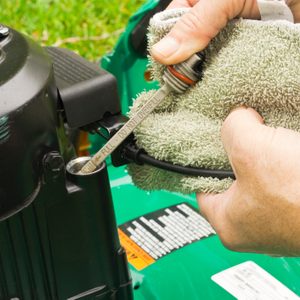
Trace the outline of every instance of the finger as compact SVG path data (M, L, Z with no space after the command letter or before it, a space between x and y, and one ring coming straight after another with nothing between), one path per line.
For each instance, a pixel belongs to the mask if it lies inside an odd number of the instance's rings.
M287 1L287 3L292 12L294 17L294 21L295 23L299 23L300 21L300 2L298 1Z
M183 8L189 8L194 6L199 0L173 0L168 6L166 9Z
M245 8L245 4L250 2L256 4L256 14L258 11L257 5L255 0L242 1L238 0L201 0L194 5L188 12L181 17L169 34L156 44L152 48L150 52L155 59L164 64L174 64L183 61L195 53L205 48L213 37L226 25L229 20L239 15L242 15ZM252 10L253 8L251 5L251 14L253 14Z
M240 107L231 112L224 122L222 127L221 134L222 142L231 164L235 172L236 178L240 177L239 171L243 171L247 169L247 165L252 165L257 158L256 156L264 149L265 137L268 130L273 130L263 124L263 119L254 109L250 108ZM244 168L240 168L241 165Z
M226 208L229 204L232 198L233 199L236 188L236 184L234 182L229 189L222 193L216 194L206 194L202 193L197 195L197 199L201 215L203 215L214 228L218 232L223 229L224 231L226 228L226 222L227 224L226 215Z
M228 190L223 193L217 194L203 194L197 195L197 198L201 213L208 221L215 230L218 235L224 246L232 250L239 251L243 250L247 244L247 239L244 238L243 231L238 228L235 224L233 227L232 221L230 216L232 213L232 204L239 196L237 184L237 181L235 181Z

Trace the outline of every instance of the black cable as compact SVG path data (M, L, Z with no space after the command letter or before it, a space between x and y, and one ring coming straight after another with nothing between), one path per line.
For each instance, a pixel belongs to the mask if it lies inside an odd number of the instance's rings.
M166 170L175 172L180 174L192 176L211 177L220 179L224 179L229 177L235 180L235 176L232 171L222 170L214 170L199 168L188 166L182 166L171 163L164 161L158 160L144 152L142 149L139 149L135 146L131 145L127 145L124 150L124 154L126 158L133 161L138 164L144 164L144 163Z

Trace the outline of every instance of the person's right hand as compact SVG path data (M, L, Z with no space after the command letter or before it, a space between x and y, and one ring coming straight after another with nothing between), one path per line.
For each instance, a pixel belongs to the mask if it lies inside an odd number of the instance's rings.
M293 14L294 18L294 22L297 23L300 21L300 0L286 0L286 2Z
M254 109L241 107L231 112L224 122L221 131L222 141L235 175L236 179L228 190L219 194L197 194L201 214L206 218L215 230L225 246L232 250L246 252L256 252L277 255L300 256L300 190L299 186L300 178L300 163L299 159L300 147L300 133L279 127L275 128L265 125L261 116Z
M172 8L192 7L189 11L180 18L168 35L152 47L150 51L154 59L164 64L173 64L178 63L188 58L195 53L204 49L208 44L212 38L216 36L223 27L225 27L228 21L236 17L241 17L255 19L260 19L260 14L256 0L173 0L167 9Z

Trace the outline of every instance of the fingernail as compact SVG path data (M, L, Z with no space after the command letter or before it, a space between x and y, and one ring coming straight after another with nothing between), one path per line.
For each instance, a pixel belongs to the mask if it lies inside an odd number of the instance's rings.
M161 40L152 47L151 52L155 52L161 55L162 56L167 57L171 55L177 51L179 47L179 43L174 38L170 37L167 36Z

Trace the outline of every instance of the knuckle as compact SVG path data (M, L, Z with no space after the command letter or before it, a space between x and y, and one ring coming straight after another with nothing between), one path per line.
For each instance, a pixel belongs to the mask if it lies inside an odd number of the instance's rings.
M218 222L217 226L214 227L217 233L220 240L225 247L233 251L239 251L241 250L243 245L242 244L244 240L244 237L241 237L240 226L242 222L240 216L231 210L225 210L219 218L219 222Z
M199 30L201 25L201 21L197 13L193 10L191 10L191 11L182 16L182 17L179 22L180 22L180 27L181 25L182 29L188 32L192 32L194 36L196 33L197 35L199 34Z
M256 126L257 125L252 126L244 125L243 122L244 112L238 111L231 113L226 119L223 124L221 134L223 143L229 156L230 160L234 166L238 167L242 167L244 170L249 168L254 169L259 166L261 162L263 154L265 150L265 138L264 134L261 129Z
M232 144L231 151L231 159L232 163L236 166L241 166L245 169L246 167L247 169L255 167L255 166L257 162L257 158L254 149L249 147L247 144L240 140L241 139L235 138Z
M219 237L221 241L224 246L225 247L230 250L235 251L241 251L242 247L240 240L237 239L233 233L234 232L222 231L219 233Z
M248 218L249 210L239 209L239 205L236 205L237 199L240 199L240 194L238 193L231 196L231 205L225 205L224 208L219 216L218 223L215 229L223 245L227 248L233 251L243 251L248 243L248 234L246 234L248 226Z

